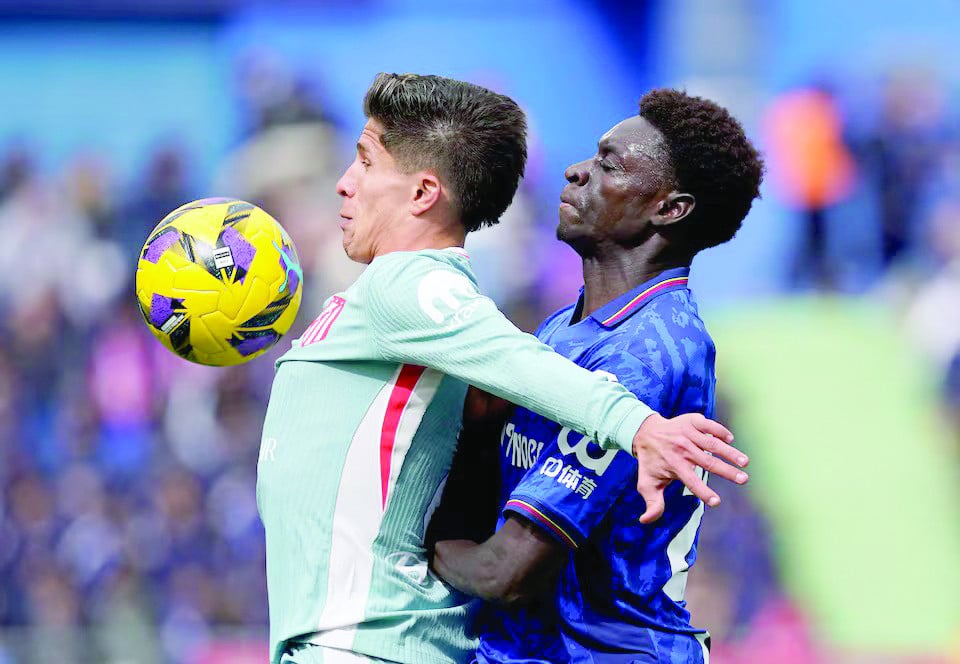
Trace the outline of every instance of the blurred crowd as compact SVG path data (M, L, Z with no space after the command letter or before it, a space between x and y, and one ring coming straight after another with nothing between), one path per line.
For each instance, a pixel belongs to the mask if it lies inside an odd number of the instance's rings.
M124 183L112 173L108 154L82 154L54 173L40 167L43 159L27 142L9 142L0 153L0 404L0 629L33 628L0 646L0 664L24 653L41 662L132 661L262 661L267 621L263 534L256 510L254 487L260 428L275 360L288 343L246 366L218 369L194 366L167 353L147 332L134 305L133 278L138 251L148 232L168 211L201 196L230 195L258 202L284 223L297 243L307 279L302 313L287 339L297 337L328 294L350 283L359 271L343 257L335 223L338 202L332 191L351 144L308 83L263 62L249 64L240 101L248 112L248 130L215 174L211 191L197 191L189 166L189 146L162 144L146 159L142 175ZM960 156L956 111L934 79L910 75L891 78L874 118L853 124L849 119L862 111L823 85L790 92L772 103L761 134L770 158L772 195L795 209L800 235L788 290L877 291L899 311L905 328L942 376L944 402L960 428ZM722 487L726 504L704 521L700 564L691 578L690 595L697 622L710 624L729 662L760 661L736 654L757 630L786 625L803 635L803 619L779 591L767 525L745 492ZM554 204L538 195L536 178L529 178L500 230L481 232L469 245L485 288L521 326L529 329L560 300L555 284L576 287L576 259L553 252ZM509 269L510 264L543 264L542 272ZM814 661L773 657L762 661Z
M772 100L764 116L762 132L770 168L769 178L772 195L795 212L800 224L787 282L791 290L875 295L895 313L915 348L931 362L941 379L945 405L951 418L960 425L960 192L960 114L955 103L956 94L929 69L906 67L887 73L874 99L844 94L840 87L821 83L787 92Z

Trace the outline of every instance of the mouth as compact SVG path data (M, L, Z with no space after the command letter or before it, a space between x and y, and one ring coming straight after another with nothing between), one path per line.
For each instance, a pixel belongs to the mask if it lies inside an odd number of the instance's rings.
M347 216L343 214L339 214L342 220L339 224L339 226L342 230L346 228L352 220L352 218Z
M560 198L559 213L561 220L565 220L570 223L579 223L579 211L572 197L564 194L561 194Z
M571 207L576 208L576 204L572 197L566 194L566 192L562 192L560 196L560 208Z

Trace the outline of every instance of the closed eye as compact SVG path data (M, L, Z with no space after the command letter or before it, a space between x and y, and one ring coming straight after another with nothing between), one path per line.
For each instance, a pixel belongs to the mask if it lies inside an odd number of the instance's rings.
M608 172L612 171L617 170L616 166L610 163L605 159L599 159L598 157L597 162L602 170Z

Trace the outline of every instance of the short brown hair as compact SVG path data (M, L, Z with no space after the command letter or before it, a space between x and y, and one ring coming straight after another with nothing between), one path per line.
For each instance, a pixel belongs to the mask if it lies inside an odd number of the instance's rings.
M405 172L431 168L451 192L462 222L468 232L497 223L512 200L524 170L526 158L526 115L511 98L466 82L430 75L379 73L364 97L364 115L383 124L381 142Z

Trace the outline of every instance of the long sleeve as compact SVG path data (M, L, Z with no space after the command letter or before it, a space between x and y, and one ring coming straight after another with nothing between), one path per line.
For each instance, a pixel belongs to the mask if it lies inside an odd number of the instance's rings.
M654 412L622 386L602 376L579 367L509 322L490 299L482 296L474 282L454 266L421 253L382 256L370 266L366 285L365 300L375 343L384 360L427 366L529 409L585 435L607 449L623 449L632 454L633 437L645 418Z

